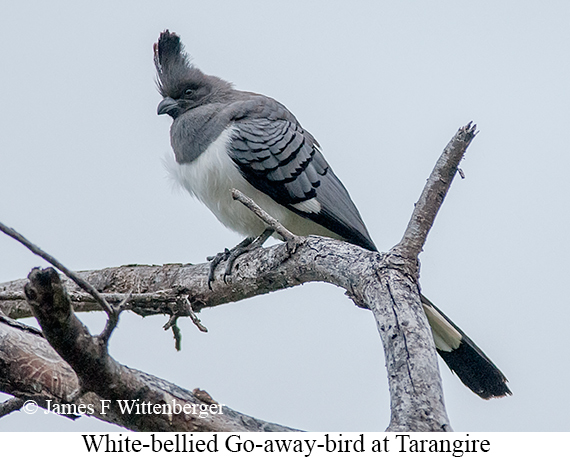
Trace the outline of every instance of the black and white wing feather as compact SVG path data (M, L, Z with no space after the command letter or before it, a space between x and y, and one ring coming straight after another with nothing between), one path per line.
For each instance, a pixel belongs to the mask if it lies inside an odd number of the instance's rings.
M290 210L323 226L345 240L369 250L377 250L367 230L357 209L344 186L336 176L324 158L317 142L309 132L305 131L291 114L281 105L270 99L268 103L255 113L250 112L242 117L235 117L233 139L229 146L229 152L241 173L250 184Z

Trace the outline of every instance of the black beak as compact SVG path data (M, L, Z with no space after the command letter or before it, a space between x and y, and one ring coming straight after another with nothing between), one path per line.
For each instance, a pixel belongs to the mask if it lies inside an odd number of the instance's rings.
M165 97L159 104L157 108L157 115L167 114L172 115L170 116L175 117L180 107L176 101L169 97Z

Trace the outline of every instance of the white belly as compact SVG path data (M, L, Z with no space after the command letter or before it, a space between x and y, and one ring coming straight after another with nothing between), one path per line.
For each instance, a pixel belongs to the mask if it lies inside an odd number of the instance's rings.
M233 200L230 192L232 188L236 188L252 199L269 214L280 221L284 226L297 235L308 235L312 234L336 237L333 233L319 225L292 212L249 184L239 171L236 165L227 153L227 147L231 140L233 127L228 127L197 159L190 163L180 164L176 162L173 155L169 155L166 162L167 169L176 182L206 205L225 226L245 236L257 236L261 234L266 226L257 216L240 203Z

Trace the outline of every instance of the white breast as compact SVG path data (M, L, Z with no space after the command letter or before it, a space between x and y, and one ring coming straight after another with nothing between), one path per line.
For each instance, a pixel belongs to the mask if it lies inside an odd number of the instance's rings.
M275 201L249 184L239 171L236 165L228 154L227 149L232 137L234 127L230 126L222 132L218 138L193 162L184 164L177 163L173 155L169 155L166 161L166 166L169 172L176 182L206 205L225 226L245 236L258 236L263 232L265 225L257 216L240 203L233 200L230 192L232 188L236 188L251 198L266 211L294 233L301 235L318 234L316 235L334 236L331 232L309 220L302 218Z

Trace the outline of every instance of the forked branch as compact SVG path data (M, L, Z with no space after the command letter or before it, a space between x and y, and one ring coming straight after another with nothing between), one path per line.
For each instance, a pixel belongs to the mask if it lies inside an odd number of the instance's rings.
M312 281L324 281L344 288L356 304L369 309L374 313L385 350L391 398L392 417L388 431L436 431L451 430L445 409L436 353L428 323L420 302L417 259L463 155L475 133L475 128L468 125L460 130L445 149L426 185L401 242L385 255L371 252L350 244L319 237L297 237L285 231L244 196L234 193L235 197L250 207L286 240L295 240L295 249L289 249L286 243L244 254L238 260L240 267L234 270L229 284L217 279L213 290L208 287L209 264L194 265L134 266L79 273L76 283L84 291L83 282L91 283L105 297L119 299L132 292L132 296L122 306L144 315L161 313L173 316L171 302L185 296L188 310L180 309L170 322L174 328L176 318L197 312L204 308L235 301ZM49 342L78 375L82 395L89 390L102 398L121 399L139 399L152 391L151 400L157 401L156 390L149 389L148 375L137 373L119 364L102 349L100 338L93 337L74 315L69 297L55 270L32 270L26 290L27 297ZM140 417L128 427L139 430L241 430L236 422L217 423L207 427L202 424L184 425L188 419L166 423L151 423ZM22 282L4 284L0 291L0 301L6 314L22 315L22 298L16 289ZM67 282L71 295L79 306L92 307L94 299ZM281 426L272 425L261 429L275 429Z

